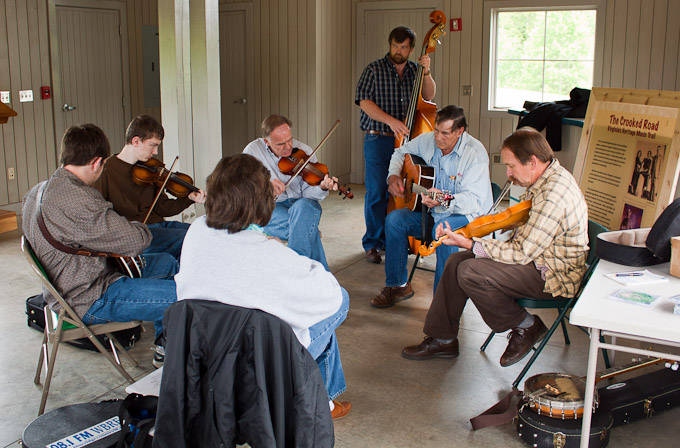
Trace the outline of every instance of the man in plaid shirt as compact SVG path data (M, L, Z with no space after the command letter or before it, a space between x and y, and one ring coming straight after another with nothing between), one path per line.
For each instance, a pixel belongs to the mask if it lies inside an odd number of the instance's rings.
M408 108L418 68L418 64L409 60L415 44L415 33L407 27L400 26L392 30L388 38L389 50L386 56L369 64L362 74L356 89L355 103L360 106L360 129L366 132L364 142L365 178L366 191L365 200L365 212L366 232L362 239L362 244L368 260L374 263L381 263L380 250L384 248L385 242L384 229L388 195L386 182L388 169L395 143L395 136L408 135L410 131L403 121ZM418 61L423 68L422 98L429 101L434 98L436 86L430 72L430 57L424 54Z
M510 330L509 343L500 361L501 366L509 366L521 360L547 333L546 327L538 316L530 314L515 302L514 298L523 297L551 299L555 297L574 297L585 272L588 247L588 214L584 197L574 178L554 157L552 150L543 136L534 130L526 128L516 131L503 142L501 154L508 178L516 184L528 188L524 198L533 200L528 222L516 228L510 240L466 238L441 225L437 229L437 236L449 235L442 243L468 249L449 257L426 318L424 329L426 336L423 342L403 349L402 356L408 359L421 360L434 357L453 358L459 355L458 340L459 321L468 298L472 300L486 323L495 332L499 333Z

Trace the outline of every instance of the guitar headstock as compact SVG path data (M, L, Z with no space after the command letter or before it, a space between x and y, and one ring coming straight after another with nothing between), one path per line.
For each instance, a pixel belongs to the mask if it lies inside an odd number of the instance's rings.
M443 190L442 192L437 195L437 200L445 206L448 207L450 203L450 201L454 199L454 198L453 194L449 191L447 190Z

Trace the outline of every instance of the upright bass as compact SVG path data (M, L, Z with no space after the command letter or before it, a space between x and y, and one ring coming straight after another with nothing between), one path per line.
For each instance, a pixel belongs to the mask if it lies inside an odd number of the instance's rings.
M424 76L424 68L419 64L409 104L404 122L410 131L409 135L399 136L395 137L395 148L398 148L410 140L421 134L433 131L437 109L437 105L433 102L422 99L422 88ZM420 56L432 53L436 50L436 45L441 43L438 38L445 34L444 28L446 21L446 17L442 10L435 10L429 15L430 22L434 24L425 37Z
M423 99L422 90L424 75L424 69L422 65L418 65L418 69L404 122L410 131L408 135L400 136L395 136L395 149L421 134L433 131L438 106L433 102ZM424 164L413 163L404 165L401 176L404 183L404 198L391 196L388 205L388 213L395 209L406 208L413 210L419 209L419 194L413 191L413 185L418 185L426 189L434 187L434 169ZM438 40L445 32L446 17L443 11L435 10L429 15L430 22L434 24L425 37L420 56L432 53L436 50L436 45L442 43Z

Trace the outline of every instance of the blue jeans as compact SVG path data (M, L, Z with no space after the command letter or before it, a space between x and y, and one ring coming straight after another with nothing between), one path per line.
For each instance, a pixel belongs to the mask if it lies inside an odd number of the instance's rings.
M421 238L421 212L412 212L407 209L399 209L391 212L386 218L386 239L385 262L386 285L391 287L404 285L408 278L407 264L408 256L408 236ZM449 256L459 249L455 246L449 246L442 244L436 250L436 264L433 290L435 291L447 260ZM453 230L468 224L467 217L460 215L450 215L439 222L448 221ZM436 229L436 224L432 231L433 239Z
M169 253L178 260L180 259L181 251L185 235L190 225L189 223L174 221L165 221L161 223L149 224L148 227L152 234L152 240L149 246L142 253L146 254Z
M299 254L320 262L326 270L329 270L319 232L318 226L323 209L317 200L305 198L287 199L281 202L277 202L270 221L264 228L265 232L280 239L289 241L287 246Z
M387 188L387 177L390 160L394 149L394 137L366 134L364 140L364 150L365 172L364 181L366 190L364 204L364 209L366 232L362 239L363 250L376 249L380 250L385 247L385 220L387 208L387 201L389 196Z
M346 318L349 308L349 297L347 291L341 287L343 299L342 303L338 311L328 318L316 324L309 328L311 340L308 350L319 366L326 389L330 400L334 399L345 391L346 384L336 337L335 330Z
M124 277L117 280L109 286L104 293L90 308L82 319L85 323L94 324L110 322L125 322L133 320L153 321L156 339L162 333L164 310L177 300L174 276L178 271L179 265L176 259L170 255L165 253L154 254L144 255L146 264L142 272L142 278L134 278Z

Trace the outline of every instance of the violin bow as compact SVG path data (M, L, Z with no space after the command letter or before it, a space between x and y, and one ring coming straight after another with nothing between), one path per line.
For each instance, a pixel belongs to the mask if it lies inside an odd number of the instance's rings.
M284 188L287 188L290 184L302 171L311 160L311 158L320 148L340 124L341 120L338 119L331 128L326 135L317 146L313 151L307 158L306 160L294 174L290 178L284 185Z
M509 191L512 185L512 181L508 180L505 184L501 192L496 200L490 209L487 213L487 215L490 214L497 209L498 206L505 196Z
M147 213L143 222L145 225L147 221L160 196L164 190L167 183L170 177L170 174L168 174L165 180L159 190L152 204ZM172 170L179 157L177 155L170 168L169 173L172 173ZM165 169L163 166L162 170L164 170Z

